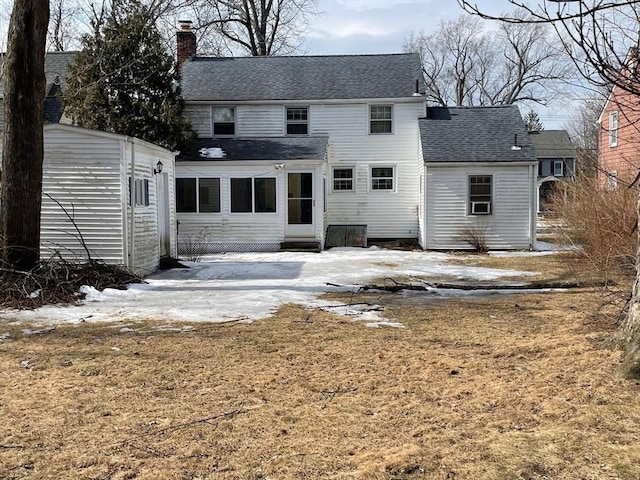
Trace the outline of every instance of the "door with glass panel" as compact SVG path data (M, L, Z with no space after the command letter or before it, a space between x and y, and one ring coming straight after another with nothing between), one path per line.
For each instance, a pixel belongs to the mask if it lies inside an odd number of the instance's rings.
M287 172L287 229L286 233L287 237L311 237L315 236L315 220L314 212L315 208L313 172Z

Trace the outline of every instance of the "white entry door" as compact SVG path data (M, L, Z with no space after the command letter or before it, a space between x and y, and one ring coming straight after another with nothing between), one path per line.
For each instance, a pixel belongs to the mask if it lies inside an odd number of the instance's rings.
M315 220L314 175L312 171L302 171L298 172L287 172L287 225L286 236L290 238L304 238L315 237Z

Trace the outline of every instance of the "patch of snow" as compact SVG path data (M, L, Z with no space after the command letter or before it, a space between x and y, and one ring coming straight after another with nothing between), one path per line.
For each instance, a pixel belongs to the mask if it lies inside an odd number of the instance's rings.
M270 316L282 305L292 303L315 308L335 306L339 303L320 300L319 296L327 292L356 292L357 287L384 278L416 278L443 277L482 281L491 281L506 276L526 276L534 273L521 271L493 269L467 265L450 264L449 261L461 257L438 252L399 251L376 248L355 248L343 247L317 253L295 252L230 253L204 256L199 262L183 262L191 268L165 270L148 277L146 284L135 284L126 290L108 289L100 291L90 287L81 287L85 297L77 306L49 305L33 310L3 312L1 318L6 321L10 320L39 322L43 324L95 322L122 322L115 327L124 332L133 331L131 322L150 319L172 322L220 322L239 321L248 323ZM341 314L348 314L352 318L387 325L382 312L374 306L361 306L350 305ZM447 296L473 294L465 291L446 291ZM537 252L519 252L523 255L531 255Z

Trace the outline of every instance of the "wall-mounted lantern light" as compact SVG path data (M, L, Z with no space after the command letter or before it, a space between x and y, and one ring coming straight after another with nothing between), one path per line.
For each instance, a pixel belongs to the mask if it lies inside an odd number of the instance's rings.
M159 160L156 165L153 171L154 174L160 174L163 170L163 163Z

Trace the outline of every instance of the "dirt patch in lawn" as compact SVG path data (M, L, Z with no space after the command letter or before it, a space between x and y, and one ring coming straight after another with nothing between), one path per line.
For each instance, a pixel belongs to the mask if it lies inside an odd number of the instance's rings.
M594 313L602 300L595 289L525 295L495 295L423 305L398 301L399 295L377 296L386 306L385 315L405 328L366 328L363 323L321 311L286 305L274 317L252 323L171 325L155 321L110 325L82 324L35 332L35 326L0 324L0 479L76 478L97 479L632 479L640 478L640 384L616 378L621 353L601 347L615 325L609 317ZM361 300L350 294L343 299Z

